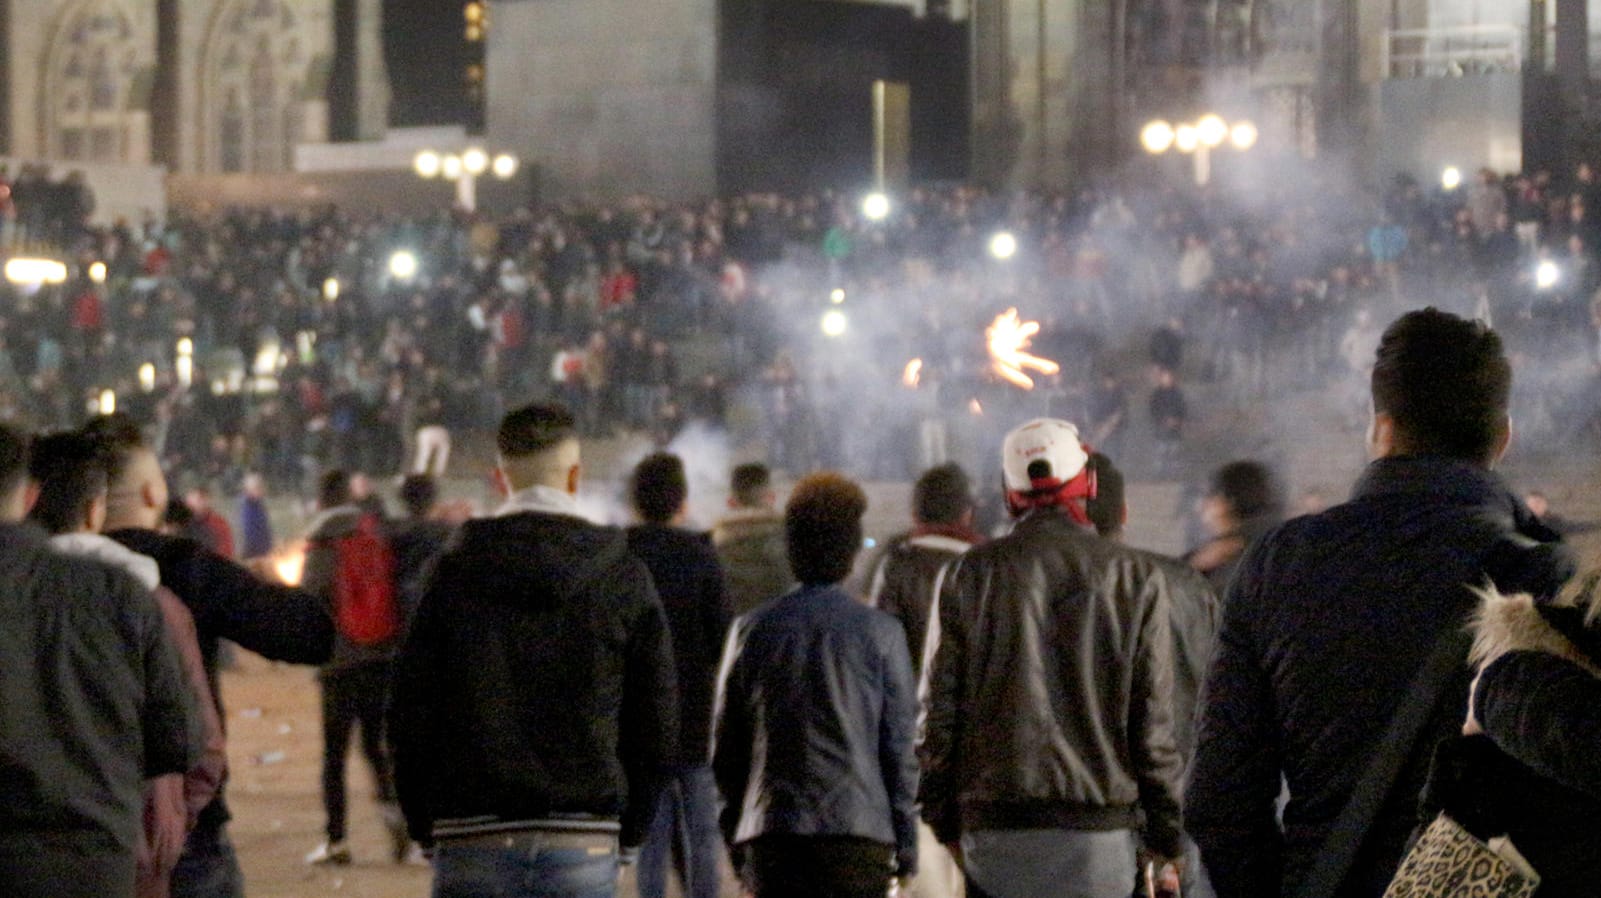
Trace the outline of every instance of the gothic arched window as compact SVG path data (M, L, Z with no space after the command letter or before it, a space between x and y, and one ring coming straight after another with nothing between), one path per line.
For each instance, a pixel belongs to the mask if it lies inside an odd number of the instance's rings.
M139 71L142 54L135 41L133 23L116 0L85 0L68 9L47 56L42 88L47 154L70 161L125 161L130 150L128 144L130 93Z
M305 115L298 107L303 102L294 88L303 67L295 16L284 0L234 0L221 17L208 45L205 64L206 115L211 166L226 171L277 171L289 168L294 144L301 138L299 127L290 127Z

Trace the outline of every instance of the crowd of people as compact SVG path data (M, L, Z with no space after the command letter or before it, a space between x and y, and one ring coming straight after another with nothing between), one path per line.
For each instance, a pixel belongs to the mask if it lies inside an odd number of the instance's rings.
M6 571L5 721L0 722L0 880L17 896L240 896L245 890L225 823L226 740L216 674L222 638L284 661L321 665L327 839L306 862L349 865L344 770L351 729L359 724L397 861L431 865L435 896L614 896L620 866L637 862L641 898L665 896L670 867L693 898L717 896L725 864L757 898L894 894L1020 898L1364 896L1484 880L1544 898L1592 895L1601 776L1589 750L1601 736L1597 574L1580 576L1574 552L1494 471L1509 446L1513 367L1500 336L1484 323L1432 308L1404 313L1383 331L1371 363L1368 465L1348 503L1289 519L1272 471L1247 460L1218 469L1203 507L1210 538L1182 560L1124 546L1124 476L1073 422L1041 417L1006 432L999 453L1009 523L980 533L972 481L951 462L926 470L914 487L910 529L862 563L867 493L840 472L805 475L779 512L767 465L743 464L732 471L730 513L710 535L685 529L690 487L683 457L649 454L626 477L637 524L625 530L590 522L576 500L584 474L584 419L559 403L535 402L503 414L496 436L498 508L491 516L447 521L429 474L405 480L406 518L392 519L339 468L321 474L304 575L293 587L169 531L167 478L143 427L120 412L36 439L0 424L0 568Z
M1361 384L1380 321L1425 303L1486 319L1506 335L1519 376L1519 424L1544 442L1594 441L1601 316L1591 298L1601 279L1594 171L1582 165L1572 178L1482 176L1450 193L1400 180L1379 196L1343 189L1317 174L1216 184L1001 194L968 187L911 189L881 221L864 216L851 195L745 196L686 204L640 198L609 204L569 202L493 217L441 214L416 220L347 210L175 213L167 220L47 229L71 273L64 285L8 285L0 325L0 419L47 430L67 425L111 390L118 406L159 422L158 452L187 482L236 495L247 471L261 472L271 488L312 497L320 470L345 467L379 475L448 470L452 444L486 447L501 411L534 398L558 398L578 413L586 435L644 432L662 446L691 421L726 430L789 473L825 466L876 479L903 479L950 458L971 464L985 449L977 414L1051 413L1077 420L1139 470L1182 477L1193 384L1205 384L1209 403L1261 404L1343 385L1357 420ZM1010 306L1041 325L1031 351L1062 366L1030 392L995 377L984 329ZM5 216L31 222L44 202L1 173ZM846 400L882 425L853 429L830 410ZM1001 230L1014 236L1017 254L997 260L985 248ZM839 310L842 332L820 333L820 315Z

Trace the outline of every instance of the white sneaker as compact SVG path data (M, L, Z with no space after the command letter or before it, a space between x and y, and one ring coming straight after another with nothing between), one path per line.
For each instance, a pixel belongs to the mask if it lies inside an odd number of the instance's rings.
M309 865L348 865L352 863L352 857L347 841L341 840L334 842L323 842L304 857L305 863Z

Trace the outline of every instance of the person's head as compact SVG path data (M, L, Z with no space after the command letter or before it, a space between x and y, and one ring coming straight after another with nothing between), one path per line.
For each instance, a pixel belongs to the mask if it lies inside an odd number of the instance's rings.
M205 515L211 511L211 497L209 488L202 484L193 487L186 491L184 500L197 515Z
M1201 506L1202 523L1215 535L1223 535L1237 528L1241 522L1258 517L1279 517L1283 511L1283 499L1276 478L1266 465L1252 460L1240 460L1225 464L1214 472Z
M266 496L266 486L265 479L259 473L250 473L243 478L242 485L243 495L253 499L260 499Z
M195 515L192 509L184 501L174 498L167 502L159 518L159 529L171 535L186 535L195 521Z
M804 585L829 585L842 581L848 576L862 544L862 519L867 507L867 497L858 485L842 475L831 472L820 472L807 477L796 484L785 509L785 526L787 553L794 577Z
M132 417L121 412L91 418L81 431L98 446L107 473L108 483L106 530L129 528L155 530L162 524L169 500L168 484L156 454L146 443L139 425Z
M419 519L427 517L433 510L438 500L438 488L435 479L427 474L410 474L403 479L398 490L398 496L409 517Z
M333 469L324 473L319 481L318 504L321 509L330 509L351 504L355 501L352 490L352 477L348 471L341 469Z
M682 460L677 455L660 452L649 455L635 467L632 477L632 497L635 508L642 520L651 524L668 524L683 512L688 492L687 478Z
M581 453L576 422L570 411L560 404L535 403L512 411L503 418L497 439L498 456L497 481L502 491L508 494L539 485L576 495L579 485Z
M1127 517L1124 477L1108 456L1098 452L1091 452L1086 467L1092 472L1096 485L1095 495L1085 501L1086 514L1098 535L1108 539L1121 540Z
M747 463L736 466L732 471L729 503L731 507L759 509L773 507L776 498L771 488L771 474L767 466L760 463Z
M1010 432L1003 441L1002 452L1003 477L1008 507L1014 516L1020 516L1035 508L1060 507L1082 526L1091 525L1084 502L1096 496L1095 470L1088 465L1089 455L1074 424L1058 419L1041 418L1033 420Z
M23 519L27 512L29 485L29 462L30 448L29 441L25 434L7 425L0 424L0 521L14 523Z
M927 469L919 478L913 488L912 509L915 522L926 525L971 525L974 507L969 480L961 467L954 462Z
M78 432L63 432L40 437L33 442L28 465L28 474L38 492L28 516L51 534L98 532L104 523L107 488L106 471L100 451L91 439Z
M1512 374L1499 337L1483 323L1429 308L1403 314L1383 333L1371 377L1373 414L1368 433L1369 452L1374 458L1405 455L1440 455L1490 467L1504 454L1511 434L1508 406Z

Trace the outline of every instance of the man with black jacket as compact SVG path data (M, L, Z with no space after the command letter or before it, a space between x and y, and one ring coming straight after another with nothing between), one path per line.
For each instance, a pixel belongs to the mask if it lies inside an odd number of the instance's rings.
M119 567L54 551L39 528L21 522L27 507L28 444L26 436L0 425L0 613L0 787L0 887L9 898L127 898L135 894L135 861L140 842L145 780L187 772L200 755L200 730L178 655L150 591Z
M676 455L657 453L644 458L634 469L632 481L634 505L643 523L627 530L629 549L648 567L665 609L675 662L679 697L679 755L672 780L666 786L652 827L641 851L637 880L641 898L665 898L668 861L675 853L684 894L692 898L714 898L718 895L721 851L717 823L717 794L709 763L710 722L718 663L731 614L720 567L707 536L682 529L688 489L684 464Z
M144 444L139 428L132 420L120 414L97 417L84 430L100 444L108 465L109 487L104 533L127 548L158 561L161 583L175 594L193 614L204 665L219 716L225 721L217 679L219 642L224 638L269 659L302 664L319 664L327 660L333 647L334 625L322 602L301 590L267 582L246 569L189 539L162 534L157 530L167 506L168 487L154 452ZM243 894L243 877L225 827L230 815L221 789L216 797L200 814L172 878L172 898L240 898Z
M509 413L499 428L497 480L508 498L495 517L464 523L429 579L397 664L390 721L397 789L412 837L435 848L435 898L485 894L556 896L614 894L619 855L637 849L654 814L656 794L676 753L678 721L671 644L662 607L644 564L630 553L623 533L584 521L575 498L580 476L580 447L573 415L561 406L534 404Z
M1372 413L1367 442L1372 461L1346 504L1288 522L1263 537L1243 558L1226 598L1217 652L1206 683L1197 758L1187 793L1188 821L1219 897L1232 898L1306 895L1375 898L1383 893L1404 852L1434 744L1462 725L1468 688L1466 624L1476 601L1469 589L1490 579L1504 592L1553 593L1573 570L1554 533L1540 526L1492 470L1511 437L1507 410L1511 373L1498 336L1482 324L1428 308L1403 315L1384 333L1371 375ZM1369 767L1385 761L1385 734L1425 665L1447 639L1460 639L1461 671L1433 705L1431 721L1397 764L1398 778L1384 788L1371 821L1335 826L1350 801ZM1333 870L1328 865L1336 829L1360 840L1353 856ZM1274 812L1283 779L1290 791L1281 829Z
M1085 502L1097 493L1086 450L1073 424L1039 418L1011 432L1003 443L1003 476L1015 529L1005 537L972 549L955 562L937 599L938 640L924 678L927 688L922 797L924 818L960 860L972 898L1126 898L1134 889L1140 840L1159 863L1181 856L1180 783L1183 765L1175 741L1170 590L1175 587L1162 564L1092 533Z
M861 519L868 501L858 485L834 473L813 474L796 485L785 510L786 551L801 586L735 621L719 672L713 766L722 802L719 825L755 898L883 898L894 877L912 877L917 870L915 719L915 689L902 628L887 614L864 606L840 588L862 545Z

